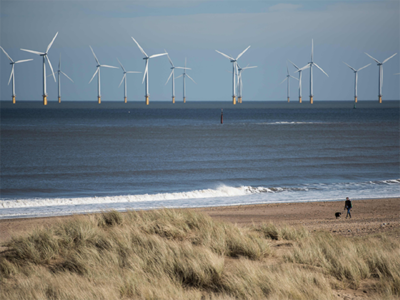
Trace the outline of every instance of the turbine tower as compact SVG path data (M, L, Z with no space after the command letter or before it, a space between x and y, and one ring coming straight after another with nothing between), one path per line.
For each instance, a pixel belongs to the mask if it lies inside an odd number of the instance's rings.
M290 101L290 78L294 78L294 79L298 80L298 79L289 74L288 65L287 68L287 75L285 79L281 82L281 84L285 81L287 80L287 100L289 104Z
M292 62L290 60L288 61L292 63L292 65L297 69L296 73L297 71L299 74L299 79L298 77L299 85L299 103L302 103L302 72L305 68L306 69L310 67L309 65L304 66L306 67L300 68Z
M145 60L145 67L144 76L142 82L142 84L145 80L145 101L146 105L149 105L149 70L148 72L149 59L161 56L167 55L168 53L157 54L149 56L148 56L142 48L138 43L133 37L131 37L145 57L142 59Z
M20 49L23 51L24 51L39 55L43 57L43 105L47 105L47 99L46 80L46 58L52 73L53 77L55 82L56 82L56 78L55 78L53 69L50 61L48 57L48 53L52 45L58 34L58 32L57 32L44 53L42 52L35 51L24 49Z
M98 81L98 104L102 103L101 102L101 90L100 73L100 68L103 67L119 69L117 67L113 66L105 65L101 65L94 52L91 46L89 46L91 50L97 64L95 73L93 75L89 83L89 85L97 73Z
M242 77L242 71L246 69L257 68L257 66L247 66L243 68L239 68L241 67L237 64L238 68L238 84L237 82L238 88L238 103L242 103L242 92L243 88Z
M186 89L185 78L186 76L190 79L196 84L197 84L187 73L186 75L186 71L187 69L191 70L191 69L186 67L186 57L185 60L185 67L181 69L183 69L183 74L177 77L176 78L176 79L182 77L183 77L183 103L186 103Z
M126 71L125 69L119 60L117 59L123 71L123 75L124 74L120 83L118 87L120 87L123 81L124 81L124 102L127 103L127 87L126 74L131 73L140 73L142 72L134 71Z
M66 74L62 71L61 70L61 55L60 53L60 58L58 68L58 102L61 103L61 80L60 82L61 76L59 75L63 74L66 77L72 82L74 81Z
M8 82L8 86L10 83L12 77L12 103L15 104L16 102L15 95L16 97L15 90L15 72L14 70L15 64L30 61L34 59L30 59L15 61L15 63L12 59L2 47L0 45L0 47L4 53L8 58L11 62L12 67L9 81Z
M308 66L310 69L310 104L313 104L313 67L314 65L319 69L328 77L329 77L327 73L313 61L313 48L314 48L313 44L313 40L312 38L311 61L304 67L300 69L304 70Z
M371 58L376 62L379 67L379 82L378 80L379 103L382 103L382 94L383 76L383 64L396 55L397 53L394 54L388 58L383 61L382 63L380 62L376 59L371 56L367 53L364 53Z
M358 71L359 71L369 66L370 64L371 66L371 63L367 65L363 66L365 67L360 68L357 70L352 67L346 63L344 61L343 63L347 66L352 70L353 70L354 74L355 74L354 89L354 103L357 103L357 92L358 76Z
M232 62L232 84L232 90L233 94L232 97L234 106L236 103L236 88L235 84L237 73L237 61L250 47L249 45L243 52L238 55L236 59L233 58L217 50L215 51L227 58Z
M167 56L171 65L171 70L172 70L165 84L166 85L171 77L172 75L172 102L174 105L175 101L175 78L176 80L174 73L174 69L186 69L191 70L190 68L180 67L175 67L173 63L168 54L167 55ZM165 51L166 53L166 50Z

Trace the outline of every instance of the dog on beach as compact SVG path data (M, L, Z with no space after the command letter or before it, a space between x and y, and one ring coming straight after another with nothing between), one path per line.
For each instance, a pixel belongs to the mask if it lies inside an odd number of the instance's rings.
M339 219L342 213L340 212L336 212L335 214L336 220L338 217Z

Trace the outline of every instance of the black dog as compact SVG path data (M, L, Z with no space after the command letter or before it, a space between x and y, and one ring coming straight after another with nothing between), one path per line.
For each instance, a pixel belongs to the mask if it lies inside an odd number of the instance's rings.
M336 219L340 217L342 213L340 212L336 212L335 215Z

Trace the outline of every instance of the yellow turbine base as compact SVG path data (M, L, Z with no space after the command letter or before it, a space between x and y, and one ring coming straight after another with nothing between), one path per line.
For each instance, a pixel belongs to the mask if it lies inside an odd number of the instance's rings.
M175 104L175 97L172 97L172 103Z
M299 97L299 103L302 103L302 97Z
M43 105L47 105L47 95L43 95Z
M124 103L127 103L127 97L124 97Z
M238 103L242 103L242 97L238 97Z
M356 104L358 100L356 95L354 100Z
M149 105L149 96L145 96L145 104L148 105Z
M313 104L313 96L310 96L310 104Z
M98 104L101 104L101 96L98 96Z
M58 103L61 103L61 97L58 97Z
M290 98L288 96L287 100L289 104L290 101Z
M382 96L379 96L379 103L382 103Z
M233 103L232 101L233 105L236 105L236 96L233 96Z
M186 103L186 97L183 98L183 103Z
M12 103L15 104L16 102L15 95L13 95L12 98Z

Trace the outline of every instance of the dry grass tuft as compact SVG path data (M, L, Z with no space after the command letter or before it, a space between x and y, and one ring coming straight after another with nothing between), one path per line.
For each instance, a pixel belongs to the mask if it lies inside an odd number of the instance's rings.
M305 229L270 224L241 228L229 223L218 222L205 215L186 210L155 210L139 212L131 211L124 214L114 211L105 212L95 215L79 216L49 228L34 229L29 235L13 238L6 244L7 250L0 254L0 299L192 299L299 299L335 299L332 288L351 286L355 289L365 278L373 279L380 299L394 299L400 295L400 242L390 237L380 236L369 238L351 239L320 232L311 234ZM275 254L270 246L274 239L290 240L293 245L283 257Z

